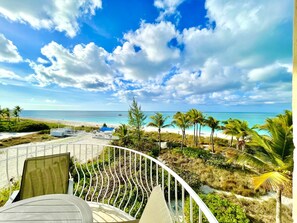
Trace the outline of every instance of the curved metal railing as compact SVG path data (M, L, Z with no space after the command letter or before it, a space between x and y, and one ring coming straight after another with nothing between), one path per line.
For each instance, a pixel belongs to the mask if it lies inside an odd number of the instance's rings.
M175 222L200 222L204 219L210 222L217 222L214 216L192 188L178 175L163 163L143 153L131 149L115 146L107 145L57 144L59 145L38 145L18 146L0 150L0 188L8 187L12 193L12 183L20 179L22 172L24 160L29 157L41 156L66 152L70 152L73 161L70 170L70 174L74 181L74 195L79 197L91 203L101 203L109 205L121 210L136 218L140 216L151 192L154 186L160 185L164 192L164 195L170 211Z

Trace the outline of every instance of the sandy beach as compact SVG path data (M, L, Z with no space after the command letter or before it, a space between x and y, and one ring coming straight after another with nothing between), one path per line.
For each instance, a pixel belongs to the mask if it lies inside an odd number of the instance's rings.
M103 126L104 123L89 122L74 121L58 120L49 119L31 118L25 118L28 119L38 121L54 123L59 123L65 125L73 126L77 127L82 126L99 127ZM175 127L173 128L163 128L162 131L164 133L169 132L167 133L172 133L181 134L181 130L179 128ZM215 131L215 137L226 139L230 139L230 136L228 136L220 132ZM157 128L145 126L143 129L144 131L148 132L152 132L156 131L157 133L158 129ZM116 128L120 125L112 124L108 123L105 123L108 127L111 127ZM210 134L210 132L201 132L201 136L203 136L208 137ZM193 135L193 130L186 130L186 134L189 135Z
M79 127L79 126L83 126L98 127L98 128L102 126L104 123L88 122L74 121L70 121L54 119L50 119L32 118L23 118L21 119L32 120L43 122L53 123L57 123L65 125ZM110 124L106 123L109 127L116 127L119 125Z
M0 140L10 138L22 137L23 136L33 134L37 132L25 132L21 133L11 132L0 132Z

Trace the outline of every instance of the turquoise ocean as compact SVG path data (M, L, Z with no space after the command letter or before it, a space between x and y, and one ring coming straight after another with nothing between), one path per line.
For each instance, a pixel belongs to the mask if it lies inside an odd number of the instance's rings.
M23 110L20 117L46 119L66 121L92 122L100 124L105 123L115 125L124 124L128 123L128 111L74 111L40 110ZM265 112L255 112L257 113L249 112L203 112L204 115L208 116L212 116L218 120L223 121L227 120L230 118L234 118L247 121L251 127L257 124L263 124L267 118L271 118L277 115L279 113ZM168 122L172 121L172 118L176 111L159 111L165 116L169 116ZM153 111L143 111L147 116L146 123L150 122L150 118L148 118L156 113ZM202 131L206 132L210 131L208 127L203 127Z

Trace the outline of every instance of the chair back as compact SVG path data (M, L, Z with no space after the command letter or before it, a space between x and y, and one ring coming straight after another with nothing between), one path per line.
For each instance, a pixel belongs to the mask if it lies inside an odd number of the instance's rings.
M20 188L19 199L21 200L32 197L49 194L66 194L68 189L69 171L70 153L63 153L54 155L35 157L26 159L24 165Z
M165 200L163 191L162 190L160 185L159 185L155 187L154 187L146 205L141 217L139 221L139 223L150 223L154 222L163 223L173 223L172 217Z

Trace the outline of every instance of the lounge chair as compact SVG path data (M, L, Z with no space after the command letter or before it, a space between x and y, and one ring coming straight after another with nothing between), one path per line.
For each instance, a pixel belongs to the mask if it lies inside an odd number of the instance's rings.
M49 194L73 194L73 181L69 179L69 173L70 153L63 153L52 155L29 158L25 160L24 165L20 188L20 190L13 193L5 205L7 205L13 202L37 196Z

